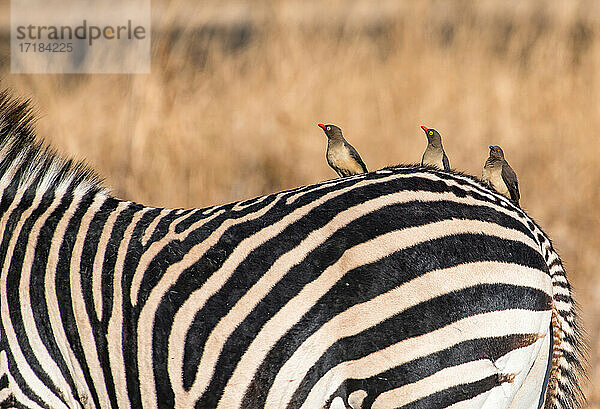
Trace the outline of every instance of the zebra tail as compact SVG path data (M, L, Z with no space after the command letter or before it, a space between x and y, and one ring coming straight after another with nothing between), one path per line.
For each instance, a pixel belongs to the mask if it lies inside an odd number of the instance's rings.
M586 402L581 386L582 380L586 379L586 365L588 353L588 347L585 340L585 334L578 315L579 308L572 296L572 290L566 276L566 272L559 256L549 239L545 236L544 250L552 282L553 296L552 331L553 341L551 370L548 385L545 409L564 409L579 408Z

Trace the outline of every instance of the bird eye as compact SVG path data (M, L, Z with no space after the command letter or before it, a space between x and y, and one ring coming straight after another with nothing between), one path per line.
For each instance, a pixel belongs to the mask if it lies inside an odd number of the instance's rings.
M429 133L429 135L433 135L433 131L430 130Z
M328 126L326 127L327 131L330 131L332 129L330 128L332 127Z

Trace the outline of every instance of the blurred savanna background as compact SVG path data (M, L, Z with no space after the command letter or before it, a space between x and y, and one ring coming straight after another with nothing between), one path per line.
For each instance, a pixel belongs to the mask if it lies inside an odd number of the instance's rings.
M64 154L84 159L101 174L117 196L159 207L203 207L318 182L336 176L324 161L326 139L317 122L338 124L372 170L392 164L419 162L426 143L420 124L439 130L453 168L479 176L491 143L501 145L519 177L523 207L549 234L562 256L579 301L590 344L590 381L585 384L589 408L600 408L600 169L600 3L596 0L529 1L369 0L345 1L286 0L278 1L194 0L152 1L152 73L147 75L17 75L9 73L8 2L0 3L0 76L4 87L12 87L17 95L32 99L38 113L37 132Z

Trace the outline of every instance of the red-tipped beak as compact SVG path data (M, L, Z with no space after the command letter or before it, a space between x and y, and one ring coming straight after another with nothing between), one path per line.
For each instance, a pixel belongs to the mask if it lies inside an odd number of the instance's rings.
M424 126L422 126L420 127L424 130L423 131L427 132L428 130L428 128Z
M318 126L324 130L325 130L325 125L323 124L318 124Z

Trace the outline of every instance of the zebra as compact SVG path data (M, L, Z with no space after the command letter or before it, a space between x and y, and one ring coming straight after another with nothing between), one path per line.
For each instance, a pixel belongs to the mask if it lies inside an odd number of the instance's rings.
M413 165L399 165L224 205L198 209L153 208L113 197L94 171L81 162L64 159L35 135L28 101L15 99L6 91L0 95L0 408L303 408L578 408L584 400L580 387L585 348L567 275L549 238L526 213L476 179L460 173Z

